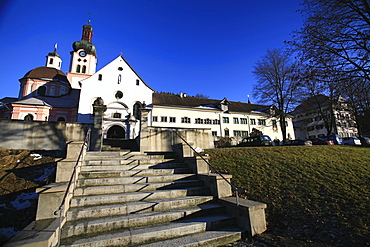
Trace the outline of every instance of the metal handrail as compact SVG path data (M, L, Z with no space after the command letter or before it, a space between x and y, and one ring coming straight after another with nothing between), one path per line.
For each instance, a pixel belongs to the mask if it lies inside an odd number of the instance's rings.
M171 131L174 133L187 145L205 162L208 166L225 180L231 187L235 192L236 196L237 207L238 205L239 207L239 202L238 198L239 198L238 192L246 193L248 191L241 189L238 188L225 178L222 173L221 173L201 155L186 141L183 137L174 130Z
M89 147L90 139L91 128L89 128L86 134L86 136L81 148L81 149L72 173L67 187L61 203L57 210L53 212L55 216L59 214L59 216L60 221L59 226L58 242L57 246L61 245L60 244L61 230L62 214L62 210L65 209L66 199L67 201L67 196L74 193L76 181L76 171L77 169L85 147L86 147L88 151ZM72 185L74 185L72 189L71 191L71 188Z

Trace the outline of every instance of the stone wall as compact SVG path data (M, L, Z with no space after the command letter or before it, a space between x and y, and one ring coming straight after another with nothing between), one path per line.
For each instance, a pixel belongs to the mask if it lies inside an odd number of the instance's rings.
M66 143L72 141L83 141L89 127L94 127L90 124L78 123L54 122L32 121L0 119L0 148L13 149L18 149L39 150L43 149L47 150L60 149L65 149Z
M180 135L194 148L198 147L204 149L214 148L211 132L210 129L190 129L170 128L152 127L148 127L147 140L147 149L144 151L172 151L172 146L176 144L183 143L183 141L172 131L176 131ZM140 141L146 141L141 139Z

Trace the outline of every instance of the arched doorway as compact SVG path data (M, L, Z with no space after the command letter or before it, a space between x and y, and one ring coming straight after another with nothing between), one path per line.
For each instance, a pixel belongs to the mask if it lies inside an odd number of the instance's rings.
M117 125L113 125L115 126L110 127L107 132L107 138L110 139L124 139L125 137L125 131L123 127Z

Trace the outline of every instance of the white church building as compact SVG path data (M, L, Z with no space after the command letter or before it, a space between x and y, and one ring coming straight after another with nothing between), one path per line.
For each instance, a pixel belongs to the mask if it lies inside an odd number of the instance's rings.
M148 120L148 125L153 127L172 128L187 128L206 129L210 130L215 141L222 137L231 137L235 143L251 133L255 129L259 130L273 139L283 139L278 120L273 113L274 106L229 101L225 98L220 100L191 97L182 92L177 95L158 93L148 85L121 55L100 69L96 70L97 63L96 48L92 41L93 30L90 24L83 26L82 39L73 43L69 70L66 74L60 71L62 60L56 51L48 53L46 65L32 70L20 79L20 93L18 98L7 97L0 100L4 105L0 107L0 118L40 121L59 121L89 123L94 123L93 103L99 96L107 107L103 117L103 138L135 139L140 135L141 122L141 108L149 109ZM288 117L286 122L288 137L294 139L294 131L292 121L292 117Z

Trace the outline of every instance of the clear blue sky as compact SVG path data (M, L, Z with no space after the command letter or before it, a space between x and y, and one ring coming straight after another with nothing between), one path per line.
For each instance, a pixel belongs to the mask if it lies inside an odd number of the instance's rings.
M285 40L290 40L292 31L300 28L302 24L301 16L297 11L300 7L301 0L102 0L96 1L66 0L61 1L47 0L0 0L0 98L18 96L20 78L31 69L45 65L45 56L54 49L54 44L58 42L58 52L63 60L62 71L67 72L69 68L70 53L73 42L81 39L82 25L87 24L88 13L92 13L91 24L94 29L93 43L97 46L98 70L117 57L121 52L125 58L147 84L157 91L178 93L185 92L189 95L200 93L215 99L221 99L225 97L229 100L247 102L247 94L252 94L252 88L256 81L252 73L254 65L268 49L282 47ZM258 102L252 98L253 104Z

